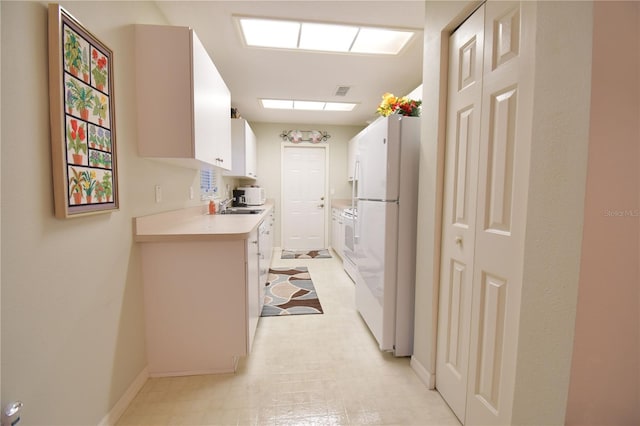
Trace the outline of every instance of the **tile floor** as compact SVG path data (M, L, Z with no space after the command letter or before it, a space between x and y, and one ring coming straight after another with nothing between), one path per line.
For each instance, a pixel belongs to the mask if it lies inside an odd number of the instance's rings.
M265 425L432 425L436 426L459 425L458 421L437 392L428 390L409 367L409 358L396 358L379 350L366 325L355 309L353 284L343 271L339 258L302 260L282 260L276 251L272 266L308 266L325 313L321 315L306 315L260 318L251 355L242 359L235 374L161 378L150 378L119 421L117 425Z

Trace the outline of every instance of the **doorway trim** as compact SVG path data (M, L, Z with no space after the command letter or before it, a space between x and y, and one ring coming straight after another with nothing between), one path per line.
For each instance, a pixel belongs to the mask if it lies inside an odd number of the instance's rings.
M285 202L284 197L284 177L285 169L284 164L285 158L285 149L293 147L298 148L321 148L325 150L325 164L324 207L324 221L325 225L324 230L324 235L325 245L328 246L329 236L329 225L328 227L331 212L330 201L328 195L330 178L329 174L330 166L330 147L328 143L320 144L296 144L289 142L283 142L281 145L281 153L280 164L282 165L281 169L280 184L280 215L281 219L280 228L280 237L281 245L284 249L284 222L285 218L284 211Z

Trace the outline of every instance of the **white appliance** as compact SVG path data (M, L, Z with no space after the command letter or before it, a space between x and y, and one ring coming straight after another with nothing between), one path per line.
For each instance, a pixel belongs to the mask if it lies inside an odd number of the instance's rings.
M355 262L354 237L354 215L355 209L351 208L343 210L341 214L344 226L343 259L343 269L355 283L357 272Z
M367 127L359 140L356 158L356 172L354 206L354 262L356 267L355 292L356 306L383 351L391 351L397 356L408 356L413 354L414 304L418 169L420 126L420 118L392 115L380 118Z
M260 187L239 187L236 189L244 191L245 202L247 206L253 206L262 205L266 203L266 198L265 189Z

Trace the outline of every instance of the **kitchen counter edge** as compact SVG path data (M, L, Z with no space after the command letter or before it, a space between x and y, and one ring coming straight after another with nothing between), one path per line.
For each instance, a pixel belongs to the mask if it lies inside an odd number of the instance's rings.
M241 240L247 239L250 233L259 226L262 221L274 208L273 202L268 201L265 205L251 207L255 209L264 209L260 214L234 215L225 215L221 214L211 215L207 214L207 206L198 206L133 218L133 225L134 241L139 243L154 242L201 241L218 241Z

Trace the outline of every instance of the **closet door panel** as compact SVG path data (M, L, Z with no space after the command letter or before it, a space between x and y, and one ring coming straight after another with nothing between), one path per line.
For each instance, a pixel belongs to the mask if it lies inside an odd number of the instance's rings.
M522 285L531 130L534 38L523 29L534 28L535 6L524 2L487 2L485 12L485 41L480 144L479 155L475 245L473 264L473 288L471 318L469 380L466 414L466 424L511 424Z

